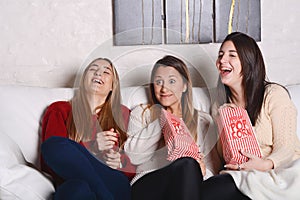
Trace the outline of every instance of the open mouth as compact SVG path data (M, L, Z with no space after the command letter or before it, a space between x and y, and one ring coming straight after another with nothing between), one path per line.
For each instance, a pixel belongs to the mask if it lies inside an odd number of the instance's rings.
M224 67L220 69L220 73L223 75L226 75L232 72L232 70L233 69Z
M100 84L104 84L104 82L102 80L98 79L93 79L92 82L95 83Z

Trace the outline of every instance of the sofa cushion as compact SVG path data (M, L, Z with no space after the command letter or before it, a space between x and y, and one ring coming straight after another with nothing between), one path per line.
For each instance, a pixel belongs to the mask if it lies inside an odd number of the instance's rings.
M44 88L40 87L18 86L0 86L0 98L1 102L0 107L0 125L2 133L7 135L17 143L21 150L26 160L38 166L39 162L39 130L41 117L45 109L51 102L59 100L69 100L73 94L73 88Z
M0 163L0 167L8 168L14 165L19 164L25 164L26 162L22 153L22 152L17 144L8 136L7 135L0 132L0 158L1 162Z
M7 168L0 167L0 199L4 199L9 200L7 199L36 200L41 200L52 199L51 197L54 192L54 187L52 183L44 176L38 171L32 168L22 164L18 164Z
M51 182L45 177L35 169L28 166L26 166L26 162L19 146L7 135L0 132L0 161L0 199L49 199L49 195L50 195L54 192L54 188Z

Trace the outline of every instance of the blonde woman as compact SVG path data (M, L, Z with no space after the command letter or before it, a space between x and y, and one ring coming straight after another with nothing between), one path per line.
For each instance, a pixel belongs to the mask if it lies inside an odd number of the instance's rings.
M110 60L105 58L97 58L90 63L86 68L80 81L79 87L71 101L60 101L52 103L47 109L44 116L42 124L42 168L53 176L57 188L53 199L121 199L130 199L130 187L129 182L130 176L135 169L126 155L121 151L124 143L127 138L126 130L129 111L125 106L121 105L120 88L118 75L116 70Z

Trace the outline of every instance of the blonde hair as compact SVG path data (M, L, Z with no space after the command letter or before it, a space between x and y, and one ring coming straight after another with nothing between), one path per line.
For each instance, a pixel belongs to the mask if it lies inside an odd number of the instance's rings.
M127 138L125 127L124 119L121 110L121 99L119 79L118 73L110 60L106 58L98 58L94 60L86 67L80 80L79 87L71 101L72 105L72 111L68 118L67 125L67 129L69 136L69 138L77 142L82 141L86 141L90 140L92 135L93 131L97 131L108 130L111 128L120 133L119 137L120 141L120 145L123 145ZM113 85L112 90L107 96L104 104L97 106L95 110L102 108L98 114L98 123L96 123L96 127L94 126L92 117L93 117L91 109L88 101L86 95L86 90L84 84L85 78L88 70L94 62L99 60L105 60L111 65L113 73Z

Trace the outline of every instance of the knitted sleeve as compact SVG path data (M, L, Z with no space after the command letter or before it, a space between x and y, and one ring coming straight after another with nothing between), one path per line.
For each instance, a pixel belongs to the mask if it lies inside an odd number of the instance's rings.
M269 115L270 121L272 126L272 130L273 146L271 154L267 158L272 160L274 164L274 168L281 165L291 161L294 155L295 151L295 145L294 140L296 133L296 127L297 111L294 105L289 96L288 92L282 87L278 85L272 84L267 92L268 92L265 97L264 104Z
M160 125L158 119L150 123L150 110L148 109L145 110L145 106L139 105L131 111L130 116L128 128L128 137L125 143L124 149L129 157L131 161L134 165L138 165L146 162L151 159L151 158L158 147L161 136L161 130Z

